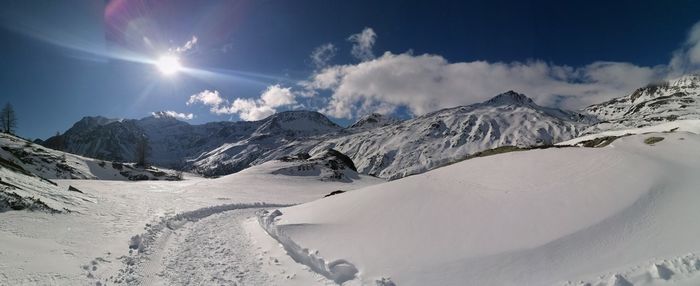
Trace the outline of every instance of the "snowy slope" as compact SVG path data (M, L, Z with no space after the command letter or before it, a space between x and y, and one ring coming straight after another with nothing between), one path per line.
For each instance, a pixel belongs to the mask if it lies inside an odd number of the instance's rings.
M597 133L601 131L650 126L665 122L689 119L700 119L700 75L693 74L684 76L671 80L650 85L636 90L629 95L587 107L584 111L599 118L604 121L589 128L585 133Z
M680 132L682 131L700 134L700 120L677 120L679 121L674 121L646 127L625 129L606 131L598 133L586 135L562 142L555 144L562 146L573 145L577 145L582 142L606 137L620 137L638 134L657 133L662 132L666 133L671 132Z
M581 129L585 127L589 119L578 114L539 106L526 96L511 91L497 96L483 103L441 110L409 120L379 128L322 141L311 149L310 153L329 148L333 148L351 157L360 173L391 179L419 173L445 165L477 152L505 145L524 147L528 146L547 145L576 137Z
M260 220L273 236L282 241L292 256L332 279L344 281L351 285L393 281L397 285L696 285L700 282L699 236L700 194L696 189L700 182L700 156L690 156L700 150L700 135L684 132L640 134L624 137L603 148L556 148L509 153L469 160L425 173L300 205L268 212ZM650 137L663 137L662 141L650 145L643 142Z
M58 213L68 213L78 211L82 209L80 204L92 201L77 189L71 189L67 186L61 187L54 182L34 175L26 170L10 161L0 158L0 212L25 210L46 212L51 214Z
M47 148L14 136L2 133L0 137L0 158L13 162L32 174L49 179L90 179L113 180L179 180L180 176L175 171L153 167L143 168L128 164L110 162L80 156Z

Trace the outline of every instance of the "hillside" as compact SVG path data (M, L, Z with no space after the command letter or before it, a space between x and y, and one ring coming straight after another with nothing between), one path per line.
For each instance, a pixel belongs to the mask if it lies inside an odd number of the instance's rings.
M296 259L337 282L351 280L358 284L411 285L694 285L700 282L697 235L700 195L696 190L700 182L696 175L700 170L700 156L687 156L700 150L700 135L684 132L640 134L624 137L603 148L557 148L510 153L470 160L425 173L300 205L268 212L262 216L261 223ZM649 143L649 137L661 137L661 142Z
M690 119L700 119L700 75L693 74L684 76L674 79L653 84L638 89L628 95L585 108L584 111L597 117L603 121L588 128L585 133L589 134L609 130L650 126L665 122Z
M2 133L0 137L0 158L12 162L32 174L47 179L88 179L111 180L180 180L182 175L172 170L150 167L144 168L136 166L132 163L120 163L93 159L47 148L14 136Z

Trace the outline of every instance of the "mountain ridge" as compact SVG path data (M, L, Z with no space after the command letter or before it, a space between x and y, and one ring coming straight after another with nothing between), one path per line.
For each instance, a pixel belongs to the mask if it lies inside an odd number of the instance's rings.
M438 110L403 121L381 114L367 114L346 128L340 127L322 114L314 111L284 111L258 121L216 122L194 125L169 116L151 116L140 119L111 119L99 116L86 117L75 123L64 135L51 137L42 143L49 146L56 141L66 144L66 151L100 159L129 160L136 138L145 135L151 142L151 160L156 164L187 169L204 175L215 176L229 174L264 162L299 153L313 154L329 149L335 149L352 158L360 173L392 179L426 171L478 152L504 146L527 147L549 145L583 135L602 131L634 127L679 119L700 118L696 99L700 93L700 75L689 75L672 80L640 88L625 96L589 106L578 112L537 105L529 96L510 90L482 102Z

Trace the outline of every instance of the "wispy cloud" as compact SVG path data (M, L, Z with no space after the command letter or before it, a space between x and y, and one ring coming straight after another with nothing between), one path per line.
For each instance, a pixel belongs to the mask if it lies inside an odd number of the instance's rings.
M198 42L198 38L196 36L191 36L193 37L183 45L170 50L173 51L177 53L184 53L189 51L195 48Z
M357 34L352 34L347 40L353 43L351 54L356 58L361 61L366 61L371 60L375 58L372 49L375 43L377 35L372 28L364 28L363 31Z
M327 66L330 61L336 55L337 49L334 45L330 43L326 43L314 49L310 55L310 57L315 68L319 69Z

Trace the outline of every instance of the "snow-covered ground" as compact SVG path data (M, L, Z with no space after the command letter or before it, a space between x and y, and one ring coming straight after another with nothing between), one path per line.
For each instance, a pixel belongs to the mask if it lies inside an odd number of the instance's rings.
M292 256L331 279L352 284L393 283L400 285L700 285L700 207L700 176L700 135L677 130L670 133L649 133L623 137L602 148L557 148L508 153L469 160L422 174L299 205L266 212L260 219L267 231L283 243ZM650 137L662 137L662 141L650 142Z
M621 137L600 148L568 147L530 150L475 158L421 174L389 182L343 168L343 180L329 180L321 169L333 164L316 159L267 162L221 178L209 179L188 176L182 181L154 181L56 180L57 184L13 169L5 160L0 169L0 191L22 192L22 197L36 197L61 213L22 210L0 212L0 285L368 285L700 285L700 193L696 191L700 183L700 125L697 120L685 120L652 127L622 130L574 139L565 146L605 136ZM323 198L337 190L350 191Z
M48 190L46 196L74 196L71 214L51 214L43 212L15 211L0 212L0 285L75 285L120 284L137 285L150 284L173 285L209 284L278 285L310 285L332 283L321 276L309 271L286 256L281 247L260 228L252 212L259 208L295 204L321 198L332 191L356 189L385 181L367 176L359 176L350 182L323 181L313 176L296 176L274 175L273 172L285 166L282 162L269 162L236 174L215 179L189 178L182 181L149 181L133 182L90 180L59 180L55 191ZM84 193L65 191L70 184Z

